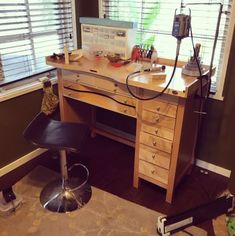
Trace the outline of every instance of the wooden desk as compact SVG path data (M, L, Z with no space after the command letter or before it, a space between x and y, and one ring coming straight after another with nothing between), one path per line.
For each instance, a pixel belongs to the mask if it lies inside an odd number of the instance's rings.
M189 172L194 160L194 151L197 134L198 118L198 114L193 111L198 111L198 100L195 95L198 93L200 83L196 78L187 76L182 77L180 68L177 69L173 80L169 87L163 95L153 100L145 101L139 100L131 96L128 91L125 83L127 75L130 73L130 65L126 65L119 68L115 68L108 63L107 59L89 60L85 58L81 58L79 62L73 62L66 64L61 60L57 60L47 57L47 64L57 68L61 116L62 120L86 122L90 125L93 134L98 133L135 147L135 153L133 185L137 189L141 178L166 189L166 201L171 203L174 189L184 175ZM105 109L120 113L137 119L137 123L135 140L100 128L96 126L95 111L95 107L101 107ZM150 73L143 73L137 76L130 78L129 83L131 89L135 94L148 97L154 95L163 89L169 79L173 68L167 66L167 76L166 81L151 80Z

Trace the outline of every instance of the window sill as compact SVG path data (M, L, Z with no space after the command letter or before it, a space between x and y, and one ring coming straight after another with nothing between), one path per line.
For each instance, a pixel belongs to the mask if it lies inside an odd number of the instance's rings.
M220 94L218 93L214 93L216 94L211 94L210 93L209 98L221 101L224 101L224 97Z
M41 78L34 79L36 78L28 79L26 84L25 81L20 81L13 84L4 86L0 88L0 102L2 102L16 97L19 96L35 91L42 88L42 79L47 77L41 77ZM54 77L50 79L53 85L57 83L57 77ZM30 83L29 81L30 79Z

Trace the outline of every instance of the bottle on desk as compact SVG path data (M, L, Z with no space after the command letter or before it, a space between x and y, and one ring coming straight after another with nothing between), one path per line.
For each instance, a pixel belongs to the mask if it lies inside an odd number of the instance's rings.
M69 52L67 44L65 44L64 47L64 52L65 64L69 64Z

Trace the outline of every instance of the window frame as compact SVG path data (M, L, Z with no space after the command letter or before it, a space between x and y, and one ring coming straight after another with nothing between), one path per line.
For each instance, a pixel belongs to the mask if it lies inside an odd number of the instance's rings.
M233 0L233 2L231 10L230 20L228 28L228 33L227 37L225 41L225 45L223 59L223 64L221 72L219 81L217 87L217 91L214 95L210 95L210 97L214 99L223 101L224 100L224 96L223 91L224 93L224 88L225 80L227 76L227 68L229 60L230 52L232 44L233 35L235 32L235 0Z
M215 93L211 93L209 97L214 99L223 101L224 99L224 95L223 93L225 81L227 74L227 69L232 42L233 35L235 32L235 28L234 30L235 24L235 0L233 0L230 15L230 19L228 27L228 33L226 38L225 43L223 58L223 62L222 69L221 69L219 77L220 77L216 85L216 91ZM104 17L104 13L102 7L102 0L98 0L99 8L99 17L102 18Z

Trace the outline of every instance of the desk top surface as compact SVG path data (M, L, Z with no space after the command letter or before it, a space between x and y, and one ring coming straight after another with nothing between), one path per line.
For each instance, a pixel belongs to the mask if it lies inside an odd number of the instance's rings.
M80 72L84 72L106 77L110 78L120 83L126 84L126 79L128 75L135 71L139 71L142 65L143 64L137 63L130 63L126 65L119 67L115 67L109 63L108 59L106 58L93 59L91 60L85 57L80 58L79 61L67 63L66 65L63 59L55 59L49 56L46 59L46 64L50 65L59 69L70 70ZM171 76L173 70L173 66L166 66L166 70L163 72L144 72L136 74L130 77L128 81L129 85L141 88L159 92L163 90L167 84ZM182 75L180 67L177 67L173 78L168 88L165 92L165 94L169 94L174 96L183 97L187 97L194 92L199 88L200 84L199 80L195 77ZM167 75L165 79L161 78L163 74ZM158 78L159 77L155 75L162 75Z

